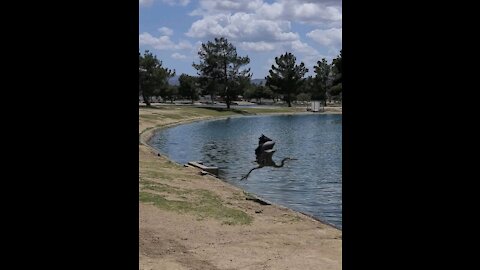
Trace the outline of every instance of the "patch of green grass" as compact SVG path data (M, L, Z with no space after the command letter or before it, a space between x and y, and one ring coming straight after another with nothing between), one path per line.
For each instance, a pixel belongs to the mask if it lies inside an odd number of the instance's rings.
M159 192L165 192L187 195L182 198L190 198L190 200L170 200L161 195L141 190L139 198L141 202L150 203L162 209L182 213L193 213L197 215L200 220L206 218L213 218L222 221L222 224L233 225L251 224L253 220L251 216L240 210L227 207L223 204L221 199L211 191L205 190L184 190L157 183L150 181L144 181L144 188Z
M176 163L169 160L164 161L166 162L160 163L156 161L140 161L139 166L143 169L147 169L151 168L152 169L157 168L155 169L162 168L172 168L170 169L178 168L182 168L182 165L180 165Z
M232 110L227 110L222 108L204 107L189 107L191 108L186 108L189 112L198 116L228 116L237 114L238 113Z
M302 218L298 216L294 216L288 221L293 222L297 222L302 220Z
M221 200L218 196L211 192L207 190L195 190L194 192L199 202L198 209L208 217L212 217L223 221L229 224L248 224L252 221L251 217L242 211L235 209L230 208L223 205Z
M139 105L140 110L141 109L148 110L171 110L175 109L175 106L168 105L164 106L160 105L153 105L149 107L148 107L144 105Z
M241 112L238 110L226 110L226 108L215 108L203 107L181 106L166 106L164 107L151 107L154 109L158 109L159 113L155 112L151 114L144 115L140 115L140 118L149 119L156 119L160 117L168 117L177 119L181 119L186 118L189 116L224 116L233 115ZM169 113L161 114L160 110L167 110L172 111L174 110L178 113ZM142 107L140 107L140 110L149 110Z
M139 194L139 198L141 202L152 203L156 206L163 209L182 213L183 212L187 212L191 210L192 206L190 202L184 201L168 200L164 198L164 197L160 195L147 192L140 192Z
M165 118L173 119L175 120L188 119L193 116L194 116L194 115L187 113L183 113L181 114L167 114L162 116Z
M245 200L245 196L241 194L243 193L240 192L234 192L232 196L228 198L232 200L237 200L241 201Z
M177 120L179 120L189 118L190 114L186 114L182 113L183 114L169 113L162 114L160 113L153 113L151 114L143 114L139 116L141 118L139 119L148 120L155 120L159 119L166 118Z
M144 190L149 190L158 192L171 193L181 194L183 192L179 192L179 189L168 185L159 183L152 181L146 180L142 178L140 179L141 189Z
M140 174L141 175L148 178L157 179L170 180L177 179L180 177L185 177L186 175L185 173L179 170L183 166L168 160L165 162L148 161L144 161L140 160L139 164ZM174 169L177 170L173 173L166 169Z
M149 178L158 179L168 180L172 180L175 178L169 173L165 173L155 170L142 170L141 173L144 176Z
M161 115L151 114L142 114L144 115L140 115L139 118L144 119L152 119L154 120L162 117Z

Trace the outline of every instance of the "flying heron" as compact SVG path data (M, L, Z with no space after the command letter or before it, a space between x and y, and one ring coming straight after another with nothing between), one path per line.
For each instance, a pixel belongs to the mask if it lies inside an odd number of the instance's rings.
M281 160L280 166L273 161L272 157L276 150L273 150L275 143L274 141L262 134L262 135L259 139L259 143L257 148L255 149L256 161L258 165L257 167L251 169L246 175L241 178L241 180L247 179L251 172L254 170L262 168L266 166L272 166L270 167L280 168L285 165L285 161L290 160L296 160L295 158L291 158L287 157Z

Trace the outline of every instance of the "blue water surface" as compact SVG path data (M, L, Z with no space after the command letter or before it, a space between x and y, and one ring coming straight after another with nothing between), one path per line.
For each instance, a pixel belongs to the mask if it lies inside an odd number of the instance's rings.
M219 166L220 172L219 177L232 184L273 202L314 216L341 229L342 225L342 115L330 114L309 114L307 115L289 115L240 117L191 123L157 131L149 143L159 151L178 163L185 164L190 161L203 161L205 165ZM250 169L256 166L254 150L262 133L276 142L275 146L276 152L273 156L278 165L285 156L299 159L288 161L283 168L266 167L253 171L247 180L240 180Z

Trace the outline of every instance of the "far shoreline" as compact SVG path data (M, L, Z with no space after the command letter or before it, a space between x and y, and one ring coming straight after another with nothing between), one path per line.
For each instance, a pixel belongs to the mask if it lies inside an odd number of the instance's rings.
M237 117L260 116L287 115L291 115L326 114L343 114L341 105L340 107L325 107L330 109L335 108L340 110L331 110L319 112L303 111L281 112L269 112L255 113L244 115L238 115L218 116L204 117L192 119L183 119L171 123L165 124L160 125L142 130L139 129L140 143L145 145L153 150L158 152L155 148L148 144L148 142L157 130L173 127L179 125L192 123L202 121L215 120L228 119L226 118ZM155 106L187 106L195 108L209 108L206 106L200 106L188 104L184 104L180 105L176 104L152 103L150 108L144 105L139 105L139 108L147 109L151 108L152 109L159 108Z

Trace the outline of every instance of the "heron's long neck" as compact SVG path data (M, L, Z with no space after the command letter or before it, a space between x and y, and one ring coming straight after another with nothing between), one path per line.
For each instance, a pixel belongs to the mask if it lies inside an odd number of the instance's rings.
M284 158L281 162L281 165L278 165L274 164L274 168L275 167L279 168L284 166L285 161L291 159L287 157L288 158Z

